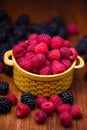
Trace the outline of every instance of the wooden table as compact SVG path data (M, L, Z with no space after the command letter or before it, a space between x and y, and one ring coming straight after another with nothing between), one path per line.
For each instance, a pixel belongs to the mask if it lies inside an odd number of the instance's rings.
M87 33L87 3L85 0L81 1L66 1L62 0L58 1L58 0L48 1L44 0L43 1L37 0L38 1L31 0L33 1L25 0L26 1L21 0L17 0L13 1L9 0L8 1L2 0L4 1L0 1L0 9L7 10L12 19L14 23L18 17L22 14L24 13L29 15L31 19L31 23L39 23L43 21L49 21L53 15L54 16L58 15L60 16L64 19L67 25L73 22L77 24L79 29L79 34L75 36L71 36L68 38L72 41L73 45L76 45L85 33L86 35ZM70 89L73 93L74 97L74 103L79 105L81 107L83 114L83 118L79 120L73 120L72 125L71 127L67 128L64 127L59 123L57 118L58 118L56 113L55 113L50 117L47 119L46 123L41 125L37 124L36 123L34 119L35 111L36 113L37 108L30 113L29 116L23 119L21 119L17 118L15 113L16 107L12 107L12 109L10 113L5 115L1 115L0 113L0 130L45 130L87 130L87 81L85 81L85 78L84 78L86 70L85 66L81 69L75 70L73 83L72 84ZM22 94L16 87L14 83L12 78L2 73L0 75L0 81L7 81L9 84L10 88L9 92L12 93L16 95L19 101L20 101L20 95Z

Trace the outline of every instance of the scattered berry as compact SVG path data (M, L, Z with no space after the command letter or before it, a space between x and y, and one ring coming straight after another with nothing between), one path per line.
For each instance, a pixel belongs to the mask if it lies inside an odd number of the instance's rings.
M41 106L41 110L45 112L47 115L51 115L52 114L54 110L54 106L52 102L44 102Z
M67 90L67 91L62 92L60 95L61 98L64 103L69 104L73 104L74 99L73 95L71 91Z
M10 100L13 106L15 106L16 105L18 101L17 102L17 97L13 94L9 94L5 97Z
M67 104L62 104L58 106L57 109L58 114L62 113L66 111L72 112L71 111L71 105Z
M68 28L68 30L69 34L74 35L72 34L77 34L78 32L78 28L76 24L72 23L73 24L69 24L67 28Z
M82 118L82 112L79 106L78 105L74 105L73 107L72 105L71 112L71 113L74 119L77 119Z
M11 102L9 102L11 101L6 98L2 97L1 99L0 97L0 113L3 114L7 113L11 110L12 106Z
M24 103L28 105L31 109L35 109L34 108L36 104L36 101L32 94L31 94L28 92L25 93L21 95L21 99L20 99L22 103Z
M58 115L60 116L58 118L60 122L63 126L67 127L71 126L72 120L72 115L67 111L64 112Z
M45 112L40 110L41 111L37 111L35 114L35 120L37 123L41 123L40 124L45 122L47 118L47 116Z
M22 118L28 116L28 115L30 111L30 107L28 105L21 103L20 102L17 106L16 111L16 116L20 118Z
M54 105L55 110L56 110L58 106L59 106L63 103L61 99L58 95L52 95L49 100L49 101L53 103Z
M37 107L38 105L41 109L42 104L48 101L46 99L44 96L39 96L36 100Z
M0 81L0 94L2 95L6 95L8 93L9 89L9 84L8 83L4 81Z

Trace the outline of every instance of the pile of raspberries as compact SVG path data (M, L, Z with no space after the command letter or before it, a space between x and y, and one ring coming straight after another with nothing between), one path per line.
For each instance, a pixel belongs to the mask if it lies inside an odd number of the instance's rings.
M78 54L76 49L73 46L72 48L72 43L68 40L61 39L63 38L59 36L54 36L53 38L49 37L51 36L47 34L37 34L35 33L30 35L29 36L27 40L28 41L23 41L15 45L12 50L14 56L19 66L25 70L32 73L42 75L47 75L58 74L63 72L67 70L72 64L76 59Z

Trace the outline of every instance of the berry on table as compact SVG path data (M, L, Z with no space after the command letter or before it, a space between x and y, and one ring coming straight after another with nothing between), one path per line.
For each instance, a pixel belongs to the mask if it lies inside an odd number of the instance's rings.
M57 109L58 114L62 113L66 111L71 112L71 105L67 104L62 104L58 106Z
M75 119L79 119L82 118L82 112L79 106L80 105L73 105L71 109L71 113L73 118Z
M40 96L36 99L36 103L38 107L41 107L43 103L47 102L47 100L44 96Z
M0 113L3 114L7 113L11 110L12 106L11 101L8 99L3 97L1 98L0 99Z
M9 84L8 83L4 81L0 81L0 94L2 95L6 95L8 93L9 89Z

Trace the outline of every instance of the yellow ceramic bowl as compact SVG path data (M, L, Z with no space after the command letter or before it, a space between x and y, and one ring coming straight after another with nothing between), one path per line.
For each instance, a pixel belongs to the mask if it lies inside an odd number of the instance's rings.
M10 65L8 66L13 66L13 76L14 82L18 88L24 92L29 92L35 95L35 96L39 96L42 95L48 97L54 94L58 94L66 90L71 86L73 79L73 75L74 69L80 68L84 66L84 60L79 56L78 55L77 60L74 61L71 67L64 72L59 74L52 75L46 76L34 74L26 71L19 66L16 61L12 53L12 50L10 50L6 52L4 56L4 60L5 64ZM79 65L76 65L76 61L79 60ZM12 56L12 59L9 59L10 56Z

